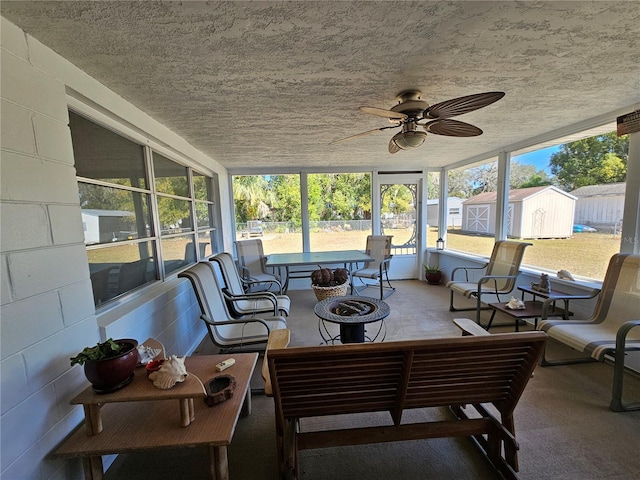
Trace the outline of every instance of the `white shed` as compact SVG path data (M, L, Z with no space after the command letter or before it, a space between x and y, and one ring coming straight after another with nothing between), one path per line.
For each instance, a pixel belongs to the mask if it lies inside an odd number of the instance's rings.
M447 227L458 228L462 227L462 205L463 199L458 197L448 197L447 202ZM434 227L439 225L439 199L427 199L427 224Z
M508 237L525 239L536 238L566 238L572 235L576 197L553 186L542 186L511 190L509 194L507 225L507 233ZM488 192L477 195L463 202L463 209L462 230L471 233L477 233L491 235L495 234L496 203L497 192Z
M571 192L577 199L576 204L575 223L588 225L598 229L619 228L621 223L623 214L626 182L596 185L581 187Z
M134 214L128 211L114 210L83 209L81 213L85 240L85 244L104 243L124 239L131 234L132 222L134 219Z

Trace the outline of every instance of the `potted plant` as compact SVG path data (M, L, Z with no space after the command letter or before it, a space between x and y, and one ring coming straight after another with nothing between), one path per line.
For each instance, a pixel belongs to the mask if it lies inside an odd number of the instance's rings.
M133 372L138 363L139 356L137 348L138 342L132 339L122 339L114 340L110 338L104 342L98 343L92 347L86 347L79 353L70 359L71 366L78 364L84 366L84 373L96 392L107 393L120 389L129 383L133 378Z
M434 266L431 266L424 264L425 278L428 284L437 285L441 283L442 277L442 271L438 265Z
M347 270L343 268L337 268L333 270L326 268L319 267L319 269L311 273L312 287L318 301L331 297L340 296L345 296L347 291L349 275Z

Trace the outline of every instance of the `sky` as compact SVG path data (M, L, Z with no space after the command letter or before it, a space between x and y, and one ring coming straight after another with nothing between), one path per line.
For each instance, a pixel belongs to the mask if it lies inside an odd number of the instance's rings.
M532 152L514 157L513 156L513 160L517 160L520 164L530 164L535 165L537 170L545 170L550 176L551 174L549 167L548 162L552 154L560 150L561 146L552 146Z

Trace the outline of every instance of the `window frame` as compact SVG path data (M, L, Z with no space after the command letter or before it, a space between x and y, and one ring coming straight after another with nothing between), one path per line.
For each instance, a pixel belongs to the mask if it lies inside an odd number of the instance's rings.
M69 101L67 107L69 112L79 116L89 122L141 147L144 161L144 172L147 188L133 187L76 175L76 185L84 184L95 185L147 195L150 224L152 231L150 236L125 240L127 243L136 244L150 242L153 252L151 258L155 259L155 279L100 303L94 298L95 311L106 311L139 295L149 288L177 277L179 273L203 258L198 248L195 249L195 260L167 273L162 248L162 240L178 235L189 236L194 245L198 245L199 240L203 234L210 238L211 254L218 253L220 242L219 233L221 222L218 176L192 161L186 158L182 158L152 141L150 137L131 129L110 117L80 105L74 101ZM180 166L185 168L187 183L187 197L157 192L156 188L153 159L155 153ZM179 199L189 202L189 211L192 221L189 231L163 236L160 227L158 197ZM208 183L207 193L209 197L205 200L197 199L194 181L194 171ZM208 225L199 226L196 209L196 203L206 205L209 213ZM110 243L84 244L87 251L112 248L123 243ZM71 135L71 126L68 127Z

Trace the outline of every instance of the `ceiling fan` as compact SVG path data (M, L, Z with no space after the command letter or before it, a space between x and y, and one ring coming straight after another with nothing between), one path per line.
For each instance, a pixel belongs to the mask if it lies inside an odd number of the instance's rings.
M386 118L394 125L367 131L331 142L331 144L339 143L368 135L382 130L401 127L401 131L395 134L389 142L389 152L393 154L399 151L417 147L423 144L427 136L427 132L440 135L459 137L468 137L481 135L483 131L478 127L459 121L450 118L458 115L465 114L489 105L501 99L506 94L502 92L488 92L460 97L441 102L430 106L422 97L420 90L406 90L397 95L398 104L388 110L376 107L362 106L358 108L366 113Z

